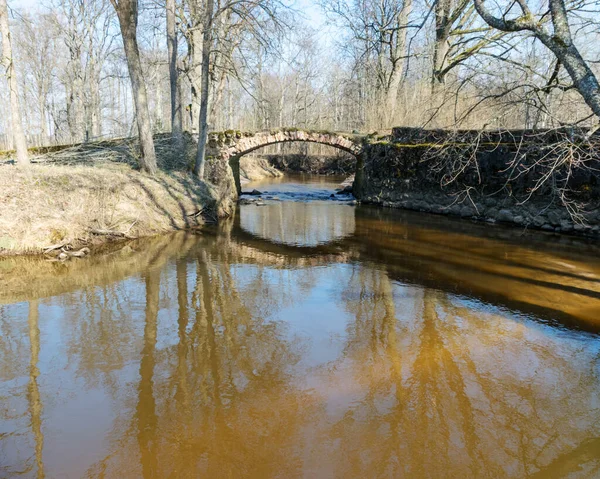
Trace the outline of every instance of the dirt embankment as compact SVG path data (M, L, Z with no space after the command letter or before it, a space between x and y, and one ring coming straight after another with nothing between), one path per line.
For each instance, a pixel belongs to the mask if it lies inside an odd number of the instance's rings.
M243 184L254 181L258 181L267 178L274 178L283 176L283 172L273 166L265 157L258 155L245 155L240 160L240 175L241 183Z
M23 168L6 163L0 165L0 255L48 253L58 255L62 250L68 253L79 248L98 245L113 240L144 237L181 229L193 228L204 223L206 217L214 218L225 205L214 188L195 178L188 172L193 146L187 137L184 153L176 153L169 138L164 135L156 137L157 152L160 171L153 177L136 170L135 143L132 139L77 146L69 149L35 158L31 166Z

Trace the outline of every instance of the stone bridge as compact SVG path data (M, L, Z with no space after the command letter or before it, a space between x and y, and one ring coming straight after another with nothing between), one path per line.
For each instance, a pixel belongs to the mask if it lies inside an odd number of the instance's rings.
M269 145L288 142L308 142L322 144L340 149L359 158L363 150L363 142L364 136L347 133L291 129L277 129L279 130L263 131L254 133L229 130L224 132L214 132L209 135L207 153L209 168L212 172L209 179L216 183L222 183L224 178L234 183L237 194L241 194L241 189L239 165L239 158L253 151Z

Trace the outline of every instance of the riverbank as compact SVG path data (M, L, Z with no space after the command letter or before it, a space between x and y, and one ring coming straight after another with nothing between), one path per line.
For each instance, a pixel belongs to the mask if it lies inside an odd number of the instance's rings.
M184 135L180 148L175 148L169 134L157 134L154 138L159 170L153 177L137 170L138 143L136 138L126 138L61 147L36 155L32 152L32 164L24 169L7 162L0 164L0 256L45 253L65 257L84 247L91 250L110 242L151 236L177 230L196 228L207 220L212 221L231 212L233 205L230 196L207 183L197 180L189 171L196 151L196 143L190 135Z
M47 254L67 258L75 253L82 255L107 243L156 235L178 230L193 229L231 213L234 206L233 197L229 191L220 191L209 183L199 181L188 172L195 156L196 143L190 135L184 135L182 154L178 154L169 135L155 135L155 142L159 171L154 177L138 171L136 153L138 146L135 137L53 148L39 152L31 151L33 162L28 168L20 168L10 164L8 155L0 166L0 256ZM241 158L240 169L242 183L280 177L284 174L265 157L258 155L249 155ZM207 165L207 178L219 176L220 172L210 161Z
M93 166L65 166L34 164L27 168L0 166L0 188L3 193L0 199L0 255L35 254L46 252L53 254L85 247L93 247L112 241L150 236L176 230L195 228L204 223L203 210L214 216L217 200L215 192L206 184L181 171L160 171L154 176L144 174L124 164L104 163Z

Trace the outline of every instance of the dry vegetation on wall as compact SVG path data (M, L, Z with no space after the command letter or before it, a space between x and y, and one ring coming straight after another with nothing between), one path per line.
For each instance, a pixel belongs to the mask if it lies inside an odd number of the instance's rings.
M365 179L355 191L361 201L494 222L512 223L524 227L564 233L575 233L596 237L600 236L600 154L598 136L593 131L569 128L546 130L504 130L498 131L460 130L454 131L395 128L392 136L376 139L368 144L363 175Z
M513 197L518 205L525 205L531 202L547 203L547 207L563 207L576 223L586 224L587 220L586 212L595 209L600 193L600 187L598 175L600 163L599 137L591 130L573 128L559 128L555 129L530 131L525 130L475 131L433 132L426 143L432 143L423 160L428 163L429 174L436 177L442 188L453 187L458 189L457 200L470 202L472 193ZM394 132L401 137L404 129L397 128ZM418 142L424 139L412 138Z
M53 254L78 247L100 244L110 240L148 236L179 229L192 228L219 215L224 215L231 206L228 199L221 198L217 189L189 174L189 155L174 154L167 136L156 140L159 170L153 177L134 170L136 145L134 138L94 144L82 145L40 156L28 168L20 168L4 162L0 168L0 254L37 253L51 249ZM193 142L189 142L188 149L193 152Z

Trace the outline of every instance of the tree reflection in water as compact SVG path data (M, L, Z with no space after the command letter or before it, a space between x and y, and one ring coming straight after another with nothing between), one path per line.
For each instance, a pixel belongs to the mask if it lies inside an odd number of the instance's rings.
M577 477L594 477L600 469L600 444L598 364L600 345L573 337L565 341L569 334L516 319L507 320L505 315L439 291L393 285L385 272L358 267L350 278L341 297L355 319L349 323L346 349L338 360L321 371L326 396L337 390L337 420L331 422L326 434L331 448L320 447L322 455L317 460L334 460L340 477L528 477L560 477L577 471ZM348 388L345 401L339 402L339 391Z
M33 298L21 280L14 281L15 303L0 307L0 476L75 477L593 477L600 473L600 343L594 334L554 326L525 311L517 313L455 291L457 282L444 289L438 274L456 274L443 257L437 269L425 261L441 243L441 239L403 224L405 235L393 234L393 241L384 242L388 227L380 221L352 224L359 231L371 230L370 241L389 248L389 262L366 260L380 255L355 234L346 250L323 247L296 255L248 235L240 236L227 224L218 234L177 235L119 253L132 273L125 275L120 260L108 259L102 271L83 271L79 263L60 272L60 284L42 285L47 297ZM577 291L561 290L561 298L586 295L586 312L594 312L596 298L585 290L596 265L590 262L584 274L572 269L560 281L577 281ZM517 273L524 276L530 257L521 251ZM487 274L503 266L499 259L485 264ZM535 298L537 306L551 302L542 293ZM558 259L552 264L552 276L561 267ZM513 280L501 270L503 285ZM491 254L479 244L481 256ZM51 276L47 265L39 266Z

